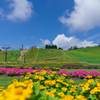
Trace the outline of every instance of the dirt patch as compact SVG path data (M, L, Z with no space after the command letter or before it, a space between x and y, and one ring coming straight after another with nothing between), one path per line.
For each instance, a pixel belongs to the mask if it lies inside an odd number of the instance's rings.
M15 58L10 58L10 60L12 60L16 58L14 57Z
M28 50L23 50L19 53L21 53L20 57L16 60L21 60L24 55L25 52L26 54Z

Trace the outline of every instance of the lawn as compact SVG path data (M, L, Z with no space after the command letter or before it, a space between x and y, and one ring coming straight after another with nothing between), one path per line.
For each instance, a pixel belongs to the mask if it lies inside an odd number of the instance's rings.
M13 83L13 79L18 79L16 80L21 79L22 81L22 78L16 76L12 77L2 76L0 76L0 86L4 86L4 89L6 89L9 84L11 84L12 81Z

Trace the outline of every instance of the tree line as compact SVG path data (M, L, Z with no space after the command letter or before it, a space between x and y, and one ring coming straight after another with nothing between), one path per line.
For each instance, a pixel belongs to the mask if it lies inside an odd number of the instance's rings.
M46 43L45 48L45 49L59 49L63 50L63 49L59 47L60 48L57 48L57 45L47 45Z

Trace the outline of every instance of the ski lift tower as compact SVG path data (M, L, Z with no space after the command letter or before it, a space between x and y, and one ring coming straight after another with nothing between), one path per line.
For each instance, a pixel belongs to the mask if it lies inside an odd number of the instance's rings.
M5 54L4 52L5 56L5 62L7 62L7 49L10 49L9 45L2 45L5 46L1 48L4 49L5 49Z

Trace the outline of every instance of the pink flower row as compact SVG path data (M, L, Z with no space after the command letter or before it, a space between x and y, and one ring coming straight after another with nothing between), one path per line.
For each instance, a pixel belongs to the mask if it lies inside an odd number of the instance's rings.
M6 74L10 75L8 74L15 75L21 75L25 74L29 72L31 73L35 70L37 71L37 70L41 71L41 68L37 69L25 69L15 68L0 68L0 74ZM49 73L49 70L45 70L48 71Z
M65 70L67 69L60 71L58 71L58 73L59 75L66 74L70 76L70 77L74 77L73 76L86 78L87 75L92 75L93 77L100 76L100 72L90 71L83 71L85 70L81 71L77 71L69 72Z
M28 72L32 72L34 70L32 69L25 69L13 68L1 68L0 70L0 74L6 74L10 75L8 74L17 75L22 75Z
M83 77L84 78L88 75L92 75L93 77L100 76L100 72L91 71L87 71L89 72L82 70L84 71L78 71L68 72L67 70L63 70L61 71L55 71L60 75L61 75L65 74L71 77ZM1 68L0 70L0 74L5 74L10 75L8 74L15 75L22 75L27 73L28 72L32 73L34 70L39 71L41 72L41 68L37 69L26 69L12 68ZM50 73L50 70L48 69L46 70L44 70Z

